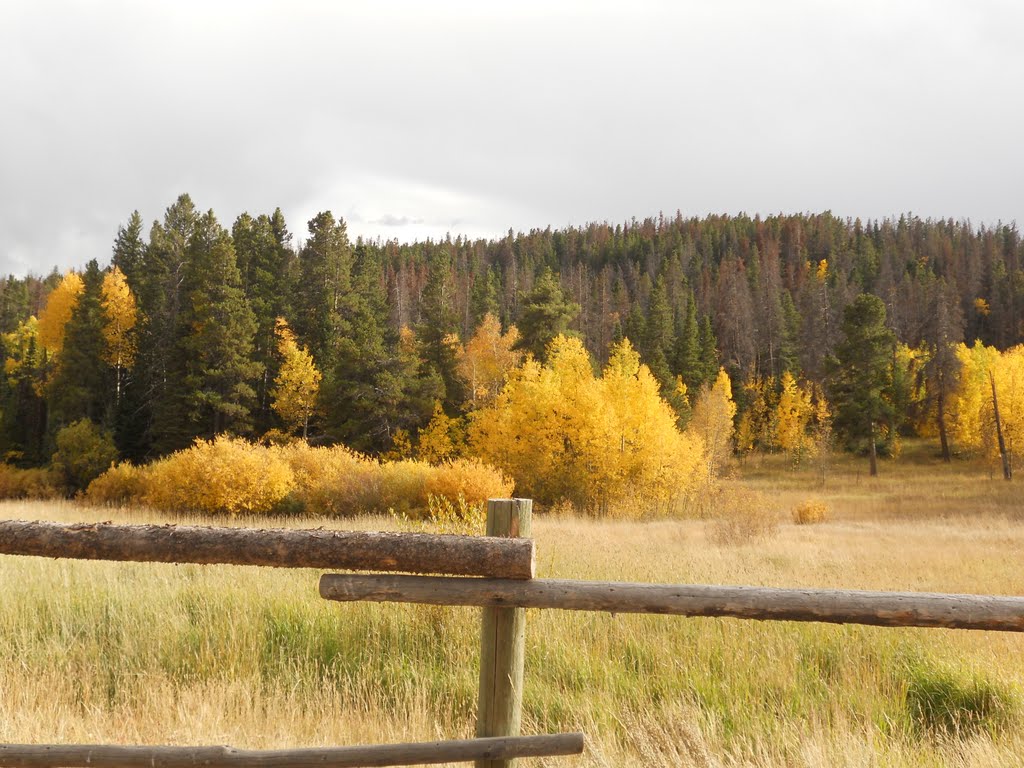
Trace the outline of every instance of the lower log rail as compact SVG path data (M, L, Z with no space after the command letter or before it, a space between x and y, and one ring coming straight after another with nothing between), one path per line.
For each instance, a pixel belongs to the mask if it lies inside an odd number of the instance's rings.
M873 625L891 627L930 627L1024 632L1024 598L980 595L695 585L668 585L540 579L521 581L494 579L373 575L327 575L321 576L320 591L322 598L339 601L399 602L451 606L491 606L655 614Z
M573 755L582 753L584 746L583 733L483 738L433 742L264 751L242 750L226 746L191 747L87 745L34 745L0 744L0 768L134 768L237 768L241 766L260 768L345 768L434 764L449 762L466 762L484 759L505 759Z

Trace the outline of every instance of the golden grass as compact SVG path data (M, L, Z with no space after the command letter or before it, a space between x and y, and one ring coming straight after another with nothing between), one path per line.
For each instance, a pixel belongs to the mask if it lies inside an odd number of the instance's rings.
M317 572L237 567L77 562L5 557L0 560L0 740L10 742L230 743L253 748L466 737L473 731L478 645L478 611L394 605L325 603L316 595ZM524 729L529 732L583 729L590 745L585 757L524 761L523 765L640 766L865 766L1020 766L1024 752L1024 643L1012 634L529 611ZM723 491L741 498L764 497L783 510L813 495L832 509L830 520L811 527L782 522L773 537L718 544L711 521L607 522L563 516L535 518L541 576L622 580L1024 594L1024 531L1018 487L959 464L948 467L914 456L899 464L882 463L882 477L871 481L852 460L838 463L822 489L811 467L793 473L771 459L750 461ZM114 512L62 503L9 502L0 511L3 518L164 522L169 516L149 511ZM338 520L192 519L217 524L391 528L399 524L383 517Z

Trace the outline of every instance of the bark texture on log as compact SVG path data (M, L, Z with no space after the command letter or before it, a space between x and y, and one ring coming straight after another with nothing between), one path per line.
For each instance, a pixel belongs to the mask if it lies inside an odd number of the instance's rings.
M529 580L534 574L534 543L528 539L399 533L353 532L328 530L264 529L162 525L64 524L48 522L0 521L0 554L100 560L211 564L215 563L280 567L361 570L468 575Z
M538 579L527 581L433 577L338 575L322 575L319 594L328 600L349 601L403 602L438 605L477 606L515 606L533 608L742 618L747 619L847 623L894 627L934 627L1024 632L1024 598L981 595L772 588L735 586L667 585Z
M34 745L0 744L0 768L137 768L142 765L151 768L234 768L242 766L261 768L351 768L367 766L388 766L434 764L448 762L466 762L482 758L536 757L580 754L585 746L582 733L460 740L400 744L261 751L235 749L228 746L193 747L87 745Z

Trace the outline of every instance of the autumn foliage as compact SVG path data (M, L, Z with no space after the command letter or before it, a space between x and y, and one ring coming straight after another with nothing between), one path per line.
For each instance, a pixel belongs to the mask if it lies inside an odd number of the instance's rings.
M460 460L434 465L412 460L382 462L341 447L312 447L302 442L280 447L269 447L222 435L212 441L198 440L190 447L141 468L120 463L89 484L86 499L97 504L141 503L166 511L256 515L290 512L329 516L395 512L413 517L427 513L431 496L477 505L491 497L511 496L513 486L499 471L476 460Z
M615 346L602 376L596 377L586 350L578 339L558 335L549 346L546 365L531 358L513 374L492 405L474 412L469 431L469 443L473 454L509 473L521 493L549 504L566 499L581 509L600 512L637 508L628 502L643 499L646 512L668 510L700 481L703 447L699 437L678 431L672 409L659 395L659 385L627 340Z

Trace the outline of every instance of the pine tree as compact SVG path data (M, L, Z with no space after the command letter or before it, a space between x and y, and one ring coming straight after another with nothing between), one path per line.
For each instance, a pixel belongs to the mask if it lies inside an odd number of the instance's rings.
M451 277L451 266L447 255L437 250L430 260L427 280L420 298L420 321L416 328L416 334L420 343L422 356L440 377L445 387L443 403L449 413L457 413L467 398L463 383L458 374L457 365L459 348L458 323L454 300L455 289Z
M717 340L712 327L710 315L703 315L699 327L698 338L700 351L699 355L701 378L699 383L703 384L713 381L719 368L719 356L717 346Z
M347 310L346 325L350 332L339 341L334 368L327 373L321 396L327 436L364 452L383 453L392 448L392 442L400 431L407 436L416 431L430 419L434 401L443 396L443 384L438 374L421 357L418 344L412 331L404 328L401 340L388 324L388 308L382 281L382 266L378 255L370 248L357 246L353 276L354 289Z
M562 289L557 277L550 269L545 267L536 280L532 289L522 300L517 325L521 335L521 339L518 348L530 353L538 360L546 361L547 347L556 336L566 333L570 322L580 313L580 307L568 299Z
M243 435L251 429L251 410L255 397L253 383L262 372L262 366L251 358L256 323L243 291L230 236L219 226L211 210L198 223L189 247L190 259L182 321L181 350L183 357L184 398L190 423L189 443L194 436L210 437L225 431Z
M326 371L334 366L338 342L347 332L342 323L342 304L351 291L352 253L344 220L335 220L330 210L320 213L307 223L309 236L298 255L297 266L298 275L292 296L293 316L292 324L298 338L309 350L320 367Z
M499 299L501 287L499 274L494 267L485 270L481 267L475 275L470 299L471 319L473 327L478 327L487 315L491 315L495 317L500 317L500 306Z
M278 353L279 341L275 334L278 319L290 313L290 298L293 292L289 273L293 255L289 245L290 234L286 230L282 213L277 209L272 216L261 215L254 219L247 214L239 215L232 228L232 236L243 289L258 325L253 344L253 359L263 366L263 375L255 382L256 402L253 413L257 432L261 433L269 427L271 419L271 400L270 391L281 359Z
M891 399L892 377L892 355L896 339L892 331L885 325L886 315L885 305L878 297L862 293L844 312L842 327L844 338L836 347L835 356L828 359L827 368L829 375L829 398L835 409L834 427L850 447L866 443L870 459L870 475L877 475L876 453L880 437L887 444L896 437L891 431L882 436L879 429L894 416Z
M51 428L56 429L84 418L95 423L109 424L112 418L111 378L104 357L106 342L104 335L105 318L102 306L103 277L96 261L88 262L84 276L80 281L82 289L74 303L72 313L63 329L63 342L58 354L56 371L47 389L51 415Z
M126 226L119 227L113 248L113 253L111 265L119 270L124 276L133 290L137 290L141 279L146 257L146 247L142 235L144 225L140 213L136 209L131 215Z

